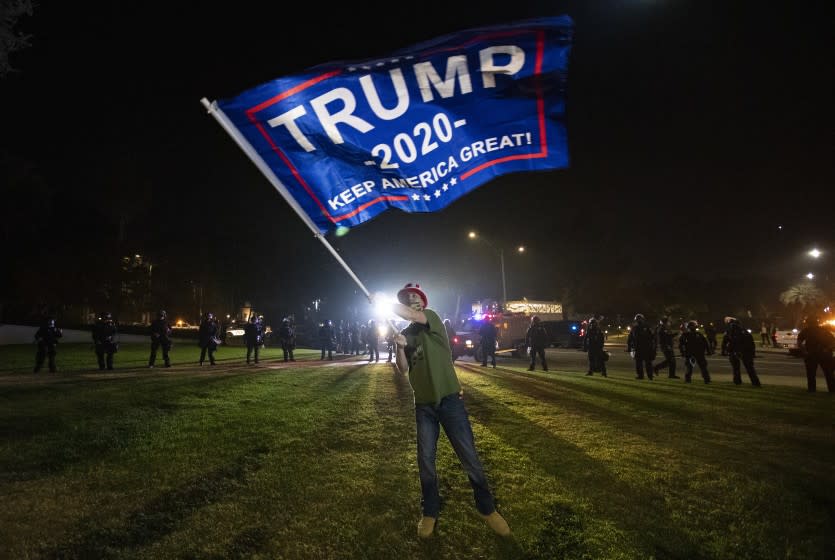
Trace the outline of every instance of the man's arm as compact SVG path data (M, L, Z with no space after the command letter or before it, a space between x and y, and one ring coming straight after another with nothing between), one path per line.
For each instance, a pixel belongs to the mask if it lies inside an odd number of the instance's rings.
M417 311L410 307L400 303L395 303L393 306L393 312L404 320L426 325L428 321L423 311Z
M398 333L395 335L394 340L396 347L396 351L395 364L399 372L404 375L408 374L409 368L408 360L405 353L406 339L404 335Z

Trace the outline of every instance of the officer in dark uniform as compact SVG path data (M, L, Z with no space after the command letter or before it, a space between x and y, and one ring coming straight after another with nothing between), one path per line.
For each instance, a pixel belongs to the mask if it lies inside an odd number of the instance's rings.
M333 360L333 340L334 334L332 322L331 320L327 320L320 326L318 335L319 339L319 343L321 350L321 360L325 360L325 355L327 352L328 360ZM359 355L359 346L358 341L359 329L357 326L355 330L357 334L357 355Z
M156 357L158 349L161 348L165 367L171 367L169 353L172 346L172 329L167 319L167 314L165 310L160 310L156 318L150 325L151 349L148 367L153 368L155 364Z
M485 319L482 324L479 331L482 357L482 366L487 366L488 357L490 357L492 367L496 369L496 345L498 333L496 326L489 319Z
M710 354L716 353L717 341L717 331L712 321L705 326L705 335L709 345Z
M545 347L547 343L548 335L538 316L533 316L529 327L526 333L526 344L530 349L530 363L528 371L535 371L536 356L540 357L543 370L547 372L548 370L545 354Z
M44 362L47 356L49 371L53 373L57 371L55 359L56 358L58 339L62 338L62 330L56 326L54 318L50 318L35 332L35 341L37 345L36 362L34 369L35 373L39 372Z
M635 314L634 323L627 338L627 349L633 356L635 363L636 375L636 379L643 379L646 371L646 375L651 381L654 378L653 361L656 355L655 334L647 323L643 314Z
M598 320L595 317L588 320L588 328L586 334L583 338L583 349L588 355L588 369L587 376L592 376L594 371L600 371L603 377L607 377L606 361L607 355L604 350L605 338L604 334L600 328Z
M685 361L685 383L691 383L694 365L698 365L705 384L709 384L711 380L707 365L706 354L711 354L709 342L697 329L698 325L695 321L689 321L686 325L686 330L681 335L679 342L679 349Z
M813 315L806 318L804 328L798 333L797 344L803 355L806 369L807 387L808 392L816 392L816 372L819 365L823 371L829 393L835 392L835 375L833 371L835 367L835 360L833 360L833 349L835 349L835 338L832 333L820 326L817 316Z
M385 335L385 341L388 354L387 362L392 362L394 352L395 344L394 339L396 332L389 323Z
M211 365L216 365L214 354L219 344L219 327L216 319L213 313L207 312L200 325L198 332L199 347L201 348L199 363L202 366L207 354Z
M378 347L379 343L379 331L376 322L373 319L369 320L366 332L366 341L368 345L369 353L369 363L373 361L375 362L379 362L379 351Z
M295 332L293 326L288 318L284 318L278 334L283 353L283 358L285 362L290 361L295 361L293 354L295 346Z
M666 367L670 368L668 376L671 379L680 379L676 374L676 360L674 350L674 338L675 334L670 329L670 321L668 317L663 317L660 321L656 333L656 344L663 354L665 359L660 363L655 365L653 371L657 375L659 371Z
M753 387L762 387L754 366L754 361L756 348L753 337L740 323L736 318L726 317L727 329L723 342L722 354L728 354L733 372L733 384L738 385L742 384L740 362L744 365Z
M263 340L263 329L262 324L254 314L245 326L244 329L244 337L247 349L246 356L246 363L250 365L251 357L254 350L254 363L259 363L259 350Z
M93 329L92 333L99 370L104 370L105 366L109 370L113 370L113 356L118 351L117 330L115 323L110 312L105 312L98 317Z
M361 332L358 321L351 322L349 327L350 339L350 348L347 354L360 355L360 350Z

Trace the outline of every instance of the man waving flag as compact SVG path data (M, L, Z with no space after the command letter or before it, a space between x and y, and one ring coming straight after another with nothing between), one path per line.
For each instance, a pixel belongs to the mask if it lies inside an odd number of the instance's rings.
M506 173L568 167L567 137L564 121L567 68L574 24L568 16L535 19L462 31L419 44L383 57L360 61L326 63L293 76L279 78L238 95L206 106L303 219L319 235L366 222L391 207L407 212L436 212L491 179Z

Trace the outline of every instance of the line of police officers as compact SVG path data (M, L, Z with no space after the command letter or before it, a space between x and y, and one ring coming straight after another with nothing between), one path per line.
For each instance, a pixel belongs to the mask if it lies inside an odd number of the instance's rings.
M651 380L664 368L668 368L668 378L677 379L673 339L677 335L671 331L669 317L662 318L656 330L650 329L643 314L637 314L627 342L627 349L635 359L636 379L643 379L645 375ZM835 348L835 336L820 325L817 315L811 315L804 321L804 327L798 334L797 344L804 356L808 392L816 392L816 372L818 367L822 368L829 392L835 392L835 360L832 355ZM741 370L743 366L753 387L761 387L761 382L755 370L756 345L750 332L735 317L725 317L726 330L721 346L721 354L728 357L731 365L733 383L739 386L742 382ZM679 339L679 351L685 362L685 382L691 382L694 366L698 366L704 382L711 383L705 356L714 353L717 345L715 328L708 324L708 338L698 331L698 322L689 320L684 327ZM665 359L653 367L657 349L661 350Z
M671 329L669 318L663 317L655 331L649 326L643 314L638 313L628 336L627 347L635 362L636 379L652 378L667 367L669 379L677 379L674 346L675 333ZM835 359L835 336L820 325L817 315L810 315L798 335L797 343L804 356L808 392L816 392L816 368L822 368L829 392L835 392ZM728 356L732 368L734 385L742 384L741 368L744 367L752 385L762 387L754 365L756 347L752 336L735 317L725 317L726 329L721 348L722 355ZM698 366L705 385L711 381L705 356L714 353L716 348L715 329L708 330L708 338L699 332L697 321L688 321L680 333L679 350L685 361L685 382L690 384L694 368ZM98 317L91 331L99 370L112 370L119 345L117 328L111 313L105 312ZM34 372L39 372L48 358L49 372L56 372L57 344L63 334L53 318L49 318L34 334L37 347ZM165 367L171 367L172 329L164 310L160 310L150 327L151 349L148 366L154 368L157 354L161 348ZM589 366L587 376L599 370L605 378L608 354L603 349L604 337L596 318L591 318L584 342L584 351L588 352ZM208 354L210 365L216 365L214 354L221 342L219 322L210 311L202 319L198 333L198 343L201 350L199 362L202 366ZM246 363L259 363L259 348L263 344L264 322L254 315L245 327ZM285 361L294 361L295 330L290 320L285 317L278 332ZM327 320L319 334L322 357L332 359L333 326ZM376 325L372 322L369 326L373 334L373 346L377 346ZM665 358L662 362L652 365L659 348ZM486 365L489 355L495 368L495 356L485 353L482 365ZM373 353L370 360L380 360ZM548 370L542 355L543 369ZM535 365L532 351L531 369Z
M118 353L119 343L117 326L110 311L98 315L92 330L93 347L96 355L99 369L114 370L114 354ZM48 358L49 372L57 372L56 359L58 341L63 335L54 318L48 318L35 334L36 351L34 373L39 372ZM149 328L151 348L148 364L149 369L155 367L157 355L161 349L164 367L171 367L170 352L173 345L173 329L167 318L167 312L161 309ZM214 314L209 312L202 318L198 333L198 345L200 349L199 364L202 366L207 357L211 365L216 365L215 352L222 341L220 337L220 326ZM246 361L249 365L254 353L254 363L259 363L259 350L264 341L264 331L263 318L253 316L245 328L244 336L247 348ZM289 318L284 318L278 333L285 361L295 361L293 353L295 348L295 330Z

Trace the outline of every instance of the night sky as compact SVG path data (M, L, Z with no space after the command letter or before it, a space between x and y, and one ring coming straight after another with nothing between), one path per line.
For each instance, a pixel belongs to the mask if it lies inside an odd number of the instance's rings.
M663 285L669 296L698 284L719 302L722 290L750 298L743 305L777 305L777 294L807 273L804 251L816 245L835 259L833 136L833 43L831 2L683 2L671 0L615 0L596 2L472 2L372 3L286 8L287 2L200 4L43 2L17 28L33 35L32 46L11 56L17 72L0 80L0 139L5 299L11 299L33 277L71 283L60 271L101 251L101 268L109 250L147 254L170 276L226 286L226 299L280 309L316 297L341 301L357 290L352 281L198 101L232 97L256 85L327 61L369 58L461 29L549 15L569 14L577 25L568 76L567 120L571 166L566 170L509 175L492 181L439 213L410 215L391 210L332 242L368 289L391 291L412 280L429 291L430 305L451 311L455 301L502 295L498 255L487 246L467 241L467 230L476 229L506 251L508 298L571 299L584 311L615 308L627 314L647 299L640 292ZM26 189L9 179L26 168ZM824 259L815 264L824 275L835 266ZM519 243L529 248L523 257L510 252Z

